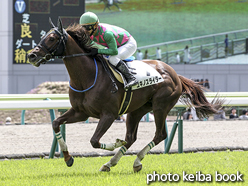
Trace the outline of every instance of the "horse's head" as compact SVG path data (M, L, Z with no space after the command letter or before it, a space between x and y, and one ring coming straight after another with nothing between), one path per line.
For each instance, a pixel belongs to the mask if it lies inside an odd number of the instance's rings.
M62 22L60 18L58 20L57 27L55 27L51 20L51 18L49 18L49 22L51 26L51 30L43 37L39 43L28 55L29 62L33 65L37 67L39 67L41 63L45 64L48 61L53 58L62 56L66 48L66 43L68 38L68 34L67 33L63 28Z

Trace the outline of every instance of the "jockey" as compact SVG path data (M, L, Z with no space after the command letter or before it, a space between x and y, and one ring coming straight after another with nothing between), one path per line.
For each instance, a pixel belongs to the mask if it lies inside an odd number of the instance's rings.
M82 14L79 21L82 26L86 29L87 33L94 42L107 48L104 49L92 48L91 52L92 56L99 54L104 54L110 56L108 58L109 62L113 65L122 73L126 80L127 84L124 89L126 89L139 83L138 82L131 72L126 64L123 60L133 55L137 48L137 44L134 38L125 30L119 27L103 23L99 23L99 19L98 19L97 15L91 12L87 12Z

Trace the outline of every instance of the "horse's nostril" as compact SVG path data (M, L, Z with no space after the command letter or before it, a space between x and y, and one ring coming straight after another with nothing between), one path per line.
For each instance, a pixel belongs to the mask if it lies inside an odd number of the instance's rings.
M28 58L30 59L34 59L38 56L36 54L32 53L30 54L28 54Z

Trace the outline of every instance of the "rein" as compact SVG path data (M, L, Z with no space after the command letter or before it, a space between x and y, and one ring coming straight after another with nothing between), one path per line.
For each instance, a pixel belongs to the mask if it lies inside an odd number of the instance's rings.
M94 59L95 64L96 68L96 71L94 83L88 88L84 90L78 90L74 88L70 85L70 80L69 82L69 86L73 91L81 93L85 92L89 90L94 87L95 84L97 79L98 69L98 68L95 58Z
M44 60L46 61L42 63L45 64L48 60L56 58L62 58L62 59L74 57L85 56L89 56L93 54L89 53L81 53L69 55L62 55L66 49L66 45L68 37L68 33L62 28L60 29L56 28L52 23L52 26L54 29L46 34L44 38L42 39L38 45L38 47L44 51L45 52L45 56L40 60ZM49 34L51 34L52 33L56 34L60 37L58 41L50 48L46 45L45 41ZM70 80L69 82L69 88L76 92L81 93L85 92L93 88L96 82L98 74L98 68L97 63L95 57L94 59L96 70L95 79L93 84L88 88L84 90L78 90L74 88L70 85ZM111 90L111 93L115 93L118 89L118 88L114 80L104 64L99 57L99 59L102 63L105 70L109 76L113 84L113 90Z
M90 53L77 53L79 54L75 54L64 56L53 56L57 58L62 58L62 59L74 57L85 56L89 56L92 54Z
M66 49L66 44L68 37L68 36L67 32L63 29L62 33L56 28L54 28L54 30L50 32L47 33L37 46L37 47L41 49L45 52L45 56L41 59L45 60L44 64L45 63L51 59L53 59L57 58L62 59L74 57L85 56L89 56L92 54L90 53L81 53L64 56L62 55ZM45 43L45 40L49 34L54 33L58 35L59 35L60 39L50 48L49 49ZM64 45L61 45L62 44Z

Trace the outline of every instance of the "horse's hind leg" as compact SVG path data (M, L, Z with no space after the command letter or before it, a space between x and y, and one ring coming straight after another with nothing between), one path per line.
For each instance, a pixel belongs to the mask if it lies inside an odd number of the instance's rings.
M107 7L110 12L111 10L109 5L105 3L105 6L103 11L104 13Z
M74 112L76 111L72 108L66 112L66 113L54 120L52 124L54 132L60 146L61 151L63 152L64 158L65 161L68 167L72 166L74 160L73 159L71 155L69 154L67 146L64 140L60 131L60 126L61 124L78 122L79 121L83 121L87 120L88 116L85 114L81 112Z
M158 144L165 139L166 139L167 135L165 128L165 120L169 112L177 102L177 98L176 100L170 97L167 98L169 99L165 102L163 102L163 99L158 99L158 101L157 102L153 102L153 110L155 119L156 129L155 136L152 141L141 150L137 155L137 157L135 161L134 160L133 168L134 172L137 172L141 170L142 168L142 164L141 162L142 160L149 151ZM173 102L169 101L167 101L171 99L174 100Z
M137 133L138 125L141 119L147 112L151 111L151 105L152 104L148 103L136 111L130 113L127 115L126 128L127 129L126 134L125 140L127 143L121 147L111 159L110 161L105 164L101 167L100 171L110 171L110 167L112 167L116 165L120 159L126 152L129 147L135 142L137 137Z
M117 10L122 11L118 5L119 4L115 3L113 4L119 9Z

